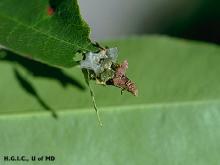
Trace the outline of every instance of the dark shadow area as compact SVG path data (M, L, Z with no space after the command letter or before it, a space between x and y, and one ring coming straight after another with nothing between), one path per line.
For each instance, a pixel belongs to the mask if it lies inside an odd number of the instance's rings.
M55 11L56 11L61 4L63 0L49 0L49 4L51 8Z
M55 80L59 82L63 87L66 87L67 85L71 85L81 90L85 90L85 86L83 86L80 82L64 73L61 69L44 64L27 58L14 54L13 52L5 51L7 53L3 56L5 57L0 58L0 61L4 61L13 62L17 63L22 66L31 74L36 77L46 78Z
M178 20L177 22L174 22L162 32L165 34L171 35L173 36L180 37L188 39L198 40L220 44L220 1L218 0L201 0L201 2L203 2L201 6L198 6L199 10L186 21L182 20Z
M48 105L44 102L35 89L30 82L26 79L19 73L17 69L14 68L14 72L15 76L18 81L18 82L25 91L36 99L42 107L46 110L51 112L53 117L56 118L57 118L57 115L53 109Z
M85 90L85 86L84 86L78 81L66 74L59 68L58 68L41 63L21 56L17 55L14 53L9 51L3 50L0 49L0 62L8 62L12 64L15 63L20 65L25 69L32 75L35 77L51 79L56 81L60 83L64 88L68 85L70 85L79 89L80 90ZM15 67L14 69L14 74L20 86L30 95L35 98L42 107L46 110L51 112L53 116L53 117L57 118L57 115L53 109L42 99L33 85L23 76L19 72Z
M187 13L187 9L185 10L185 6L181 8L177 8L165 9L163 7L158 10L158 16L153 21L153 28L149 29L148 18L143 19L143 23L140 30L141 34L151 33L154 34L160 34L182 38L202 41L215 43L220 45L220 0L196 0L197 3L192 10L188 11L191 13ZM182 14L182 12L186 12L186 13Z

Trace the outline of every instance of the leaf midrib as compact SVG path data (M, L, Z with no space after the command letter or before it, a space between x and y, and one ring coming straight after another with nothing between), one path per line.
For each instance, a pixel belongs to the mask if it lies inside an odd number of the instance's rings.
M2 14L0 14L0 16L10 20L11 21L16 23L14 24L19 24L25 27L26 28L30 29L36 32L37 33L44 35L49 38L53 39L68 45L74 46L82 50L87 51L91 51L87 49L76 44L74 44L65 40L61 39L58 38L49 34L44 32L37 29L32 26L29 26L13 18L6 16Z

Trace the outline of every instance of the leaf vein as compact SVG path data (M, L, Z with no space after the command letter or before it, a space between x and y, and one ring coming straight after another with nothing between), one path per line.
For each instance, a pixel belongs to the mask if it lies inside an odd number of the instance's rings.
M19 24L19 26L24 26L24 27L32 30L36 32L37 33L44 35L49 38L53 39L68 45L75 47L77 47L82 50L87 51L91 51L86 48L80 46L76 44L74 44L65 40L61 39L58 38L49 34L39 30L31 26L29 26L13 18L7 17L9 16L1 15L2 17L6 17L5 18L10 20L11 21L17 23L15 24Z

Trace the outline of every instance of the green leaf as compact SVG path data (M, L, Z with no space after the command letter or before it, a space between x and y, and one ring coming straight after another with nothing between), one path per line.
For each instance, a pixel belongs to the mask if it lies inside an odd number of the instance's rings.
M220 163L219 154L220 145L219 141L220 135L219 131L220 121L220 80L219 76L220 70L220 47L215 45L163 37L152 36L148 37L133 38L105 43L109 45L118 47L120 60L128 59L129 64L128 75L137 82L139 90L139 97L133 97L128 92L121 96L117 88L94 86L98 105L101 112L103 127L99 127L91 102L88 91L84 91L73 84L63 87L60 82L50 78L35 77L20 65L6 60L0 61L0 73L1 77L0 86L0 129L1 133L0 146L1 155L22 155L31 156L52 155L56 157L55 162L42 162L60 165L70 165L74 164L81 165L94 164L107 165L124 164L129 165L140 164L168 165L173 164L186 165L215 165ZM65 74L80 82L84 82L80 69L76 68L66 69ZM57 118L52 117L51 112L45 111L45 106L39 101L39 97L47 105L57 113ZM30 90L24 90L25 85ZM4 163L1 156L0 163ZM19 75L15 76L16 71Z
M7 0L0 0L0 44L4 46L7 49L17 53L17 54L21 55L50 64L59 66L70 67L76 65L76 63L73 59L75 55L78 51L92 51L96 50L89 39L90 30L86 22L81 17L78 5L76 0Z

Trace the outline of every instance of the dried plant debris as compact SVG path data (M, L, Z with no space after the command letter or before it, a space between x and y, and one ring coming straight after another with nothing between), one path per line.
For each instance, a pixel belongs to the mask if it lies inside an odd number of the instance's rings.
M84 58L80 63L81 70L82 69L87 69L89 73L89 79L95 80L99 84L107 85L111 85L115 86L119 88L123 91L125 90L131 93L135 96L139 95L138 94L138 91L136 86L126 75L126 70L128 67L128 63L126 59L122 64L117 64L118 53L118 49L116 48L103 48L98 45L101 51L97 52L88 52L84 54Z
M136 85L130 80L126 77L125 72L126 74L126 70L128 67L128 63L126 59L122 64L118 65L117 66L115 70L114 77L107 82L108 83L113 84L113 85L122 89L123 90L121 91L126 90L131 93L135 96L139 95L138 94L138 91Z
M97 116L100 126L102 126L102 123L100 118L99 115L98 109L96 105L94 92L93 91L90 85L89 80L96 80L97 84L108 85L112 85L121 89L121 93L125 90L131 93L135 96L139 95L138 94L138 91L136 86L126 75L126 71L128 67L128 63L126 59L122 64L118 64L117 62L118 54L118 49L116 48L104 48L102 47L98 44L95 45L100 49L98 52L87 52L83 54L84 56L82 60L80 62L80 66L84 74L85 79L88 86L90 90L90 94L92 98L92 100Z

